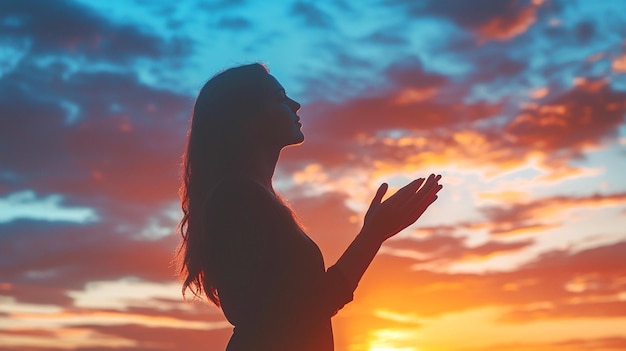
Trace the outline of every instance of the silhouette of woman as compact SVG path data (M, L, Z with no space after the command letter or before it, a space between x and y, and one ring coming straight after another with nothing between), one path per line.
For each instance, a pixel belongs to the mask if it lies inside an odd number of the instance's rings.
M205 84L196 100L183 163L183 182L181 190L183 217L179 226L183 239L179 250L181 274L184 278L183 293L188 289L197 296L204 295L223 310L226 317L235 327L227 351L254 350L310 350L321 351L334 350L330 318L353 298L353 291L383 242L416 221L437 198L439 176L416 179L382 202L388 184L381 184L365 216L363 227L336 264L326 270L319 248L301 229L291 212L272 188L272 178L280 152L284 147L302 143L304 139L298 114L300 104L287 96L282 86L262 64L252 64L229 69L216 75Z

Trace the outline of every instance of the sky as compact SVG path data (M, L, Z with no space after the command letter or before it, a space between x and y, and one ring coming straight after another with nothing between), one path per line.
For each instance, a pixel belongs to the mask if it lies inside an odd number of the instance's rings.
M417 177L440 172L444 186L437 201L417 223L385 243L356 290L354 300L332 319L337 351L434 351L625 350L626 342L626 2L619 0L467 0L259 1L247 0L115 1L0 1L0 351L85 350L223 350L233 329L217 308L203 301L183 301L172 258L180 237L175 231L181 215L178 198L179 168L194 100L199 88L216 72L240 64L263 62L302 108L300 114L306 139L303 145L284 149L273 181L322 250L327 267L333 264L358 232L369 201L382 181L396 188Z

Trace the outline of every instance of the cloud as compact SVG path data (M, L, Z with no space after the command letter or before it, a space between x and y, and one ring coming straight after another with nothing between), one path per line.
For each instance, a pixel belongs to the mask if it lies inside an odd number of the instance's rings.
M472 61L472 63L475 69L468 79L470 84L491 83L497 82L500 80L508 80L521 77L524 72L529 67L528 62L518 59L514 59L505 53L494 54L496 50L484 50L484 54L476 56ZM489 67L490 69L484 69L484 67ZM509 81L508 84L513 83Z
M402 89L411 88L419 89L426 88L438 88L445 84L448 80L445 76L427 71L420 60L414 57L408 57L401 60L394 62L385 69L385 76L395 83L394 88L398 88Z
M48 286L35 284L7 283L0 291L0 298L10 304L19 309L20 305L29 305L30 309L45 310L52 306L60 309L60 306L70 306L73 301L67 294L67 287L59 286ZM0 320L3 318L0 313ZM7 280L12 279L7 276ZM5 317L10 318L10 314Z
M434 0L426 2L418 2L399 0L387 0L388 4L400 6L407 10L409 15L415 18L424 18L430 16L434 16L449 20L462 28L472 31L482 40L496 40L503 41L511 39L526 32L531 25L535 23L537 16L536 11L543 1L493 0L480 0L469 2L444 0Z
M319 102L309 105L303 113L304 132L307 139L304 146L290 151L287 160L303 162L309 160L317 162L329 167L372 167L374 160L381 163L394 162L406 164L408 156L417 157L417 153L441 149L446 140L446 134L462 126L466 126L478 121L487 119L501 112L501 105L482 102L472 103L460 103L449 96L442 96L438 93L448 81L445 77L425 70L419 60L413 58L396 62L386 69L385 74L392 83L390 87L381 87L369 96L355 98L341 103ZM412 145L394 145L405 134L408 139L417 134L424 138L433 136L426 144L419 147Z
M622 277L626 266L624 256L619 253L626 248L626 241L576 252L565 250L549 251L524 266L505 272L485 272L481 274L438 273L421 270L409 271L411 259L384 255L379 257L359 286L359 299L376 301L376 307L401 313L410 312L423 317L433 317L446 313L457 312L484 306L499 306L505 308L502 322L524 323L544 319L596 317L613 317L618 315L615 308L625 305L619 297L625 287ZM393 292L380 288L380 284L394 287ZM572 288L577 283L584 288ZM409 306L405 301L413 301ZM392 293L394 298L389 298Z
M466 230L475 231L485 230L492 236L501 237L531 234L551 229L560 228L572 221L572 211L583 211L588 214L589 210L623 206L626 197L626 193L622 192L604 194L598 193L577 196L573 195L558 195L535 198L530 198L529 194L515 192L511 194L507 193L500 195L489 195L488 204L475 207L483 219L474 219L453 223L448 223L444 225L420 227L415 233L420 234L428 234L432 237L447 238L446 240L454 240L454 247L462 247L459 237L452 237ZM516 245L512 242L507 242L507 245ZM589 214L589 218L595 215Z
M224 17L219 20L217 26L220 28L225 29L238 30L242 30L250 28L252 24L251 21L243 17Z
M112 224L101 223L85 225L18 220L1 226L3 235L0 236L0 273L11 285L1 293L6 296L12 296L21 302L46 304L50 301L67 302L66 293L68 289L82 289L89 281L107 281L130 277L156 282L169 282L176 279L174 269L170 263L179 239L173 235L157 240L139 240L131 233L121 232ZM24 293L24 289L35 289L29 294ZM47 294L38 293L37 289L45 292L47 288Z
M616 193L614 194L596 194L585 196L557 196L541 198L530 201L514 202L507 205L487 206L480 209L487 219L485 223L475 226L479 227L486 226L491 228L491 233L495 235L509 235L529 232L535 230L543 230L564 224L567 217L567 211L575 209L583 209L599 208L607 206L618 206L623 205L626 198L626 193Z
M379 30L372 33L364 39L375 44L385 45L392 46L403 45L407 45L408 41L406 37L394 30Z
M618 74L622 73L626 73L626 54L622 54L614 59L612 62L612 68L613 72Z
M576 25L574 30L576 38L581 44L587 43L593 39L596 36L597 32L594 22L588 21L582 21Z
M49 331L43 331L39 329L28 329L6 333L0 331L0 336L10 348L4 348L0 345L0 350L36 350L41 351L56 350L70 345L82 351L94 351L101 350L105 347L120 350L135 350L139 349L148 351L167 350L178 350L182 348L189 350L198 350L207 345L225 348L232 331L229 327L216 328L211 330L187 328L177 328L158 326L145 326L133 324L111 325L85 324L78 324L68 327L57 328Z
M249 2L246 0L212 0L210 1L198 1L196 5L199 9L204 10L211 12L219 11L220 10L236 8L241 7L247 4Z
M505 128L507 135L513 138L515 144L538 150L547 154L547 160L554 160L563 157L572 158L580 158L586 149L600 146L603 140L617 136L617 126L623 123L626 111L626 93L614 90L603 80L579 79L572 89L539 105L529 107L521 111Z
M310 160L330 168L343 167L358 167L396 170L401 169L451 165L464 168L482 169L489 175L499 174L518 168L540 166L551 179L567 177L578 172L570 163L573 159L583 159L588 151L603 147L617 136L617 127L623 124L626 111L625 94L612 88L603 81L579 79L574 87L559 94L555 93L528 104L516 112L509 112L511 108L501 103L474 102L461 104L449 101L451 97L445 95L447 78L424 72L418 63L408 64L404 62L389 67L386 74L395 85L372 96L357 98L341 103L315 103L304 112L304 130L307 140L304 146L290 153L288 160Z
M0 159L4 166L4 171L15 176L5 180L9 191L32 189L40 194L61 193L73 200L79 197L92 203L94 190L119 202L145 202L156 203L176 198L179 158L182 153L192 98L139 83L137 78L129 74L106 72L76 73L65 79L63 69L45 70L33 65L24 64L18 69L5 76L0 84L0 99L5 117L0 120L0 140L6 147L0 148ZM21 157L15 157L12 150L19 150Z
M120 62L125 62L139 56L155 58L167 54L182 54L188 51L188 43L178 38L168 42L154 35L127 24L114 23L87 7L71 1L60 1L52 3L47 1L25 2L5 2L0 7L0 11L6 20L1 23L0 28L6 37L29 40L32 54L45 56L50 54L73 55L83 55L90 59L100 60L104 59Z
M333 27L334 23L332 17L327 13L322 10L317 6L312 3L301 1L296 1L292 6L291 10L291 14L299 17L309 26L319 28L329 28Z
M71 221L80 223L94 221L99 218L91 208L67 207L62 206L63 196L55 194L39 200L33 191L24 191L10 194L5 198L0 198L0 223L12 221L16 219L28 218L52 221Z
M430 235L426 237L419 237L415 236L390 240L385 246L384 252L398 256L414 258L416 263L443 266L450 263L471 260L480 260L488 258L495 255L500 255L518 251L527 248L533 244L534 240L524 240L509 242L491 240L476 246L468 246L465 242L464 238L445 235Z
M517 351L539 350L556 351L583 350L598 350L617 351L626 348L626 338L620 337L607 337L605 338L592 338L588 339L580 338L574 338L562 341L552 342L534 342L498 344L484 347L470 347L459 349L459 351L496 351L500 350Z

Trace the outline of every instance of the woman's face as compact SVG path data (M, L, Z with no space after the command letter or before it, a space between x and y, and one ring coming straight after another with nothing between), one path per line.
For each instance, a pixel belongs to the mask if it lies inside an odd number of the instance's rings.
M268 74L266 81L263 85L264 89L264 93L263 97L265 108L255 120L252 132L259 142L271 146L281 148L288 145L301 144L304 140L304 136L301 130L300 118L297 113L302 105L287 96L283 87L274 77Z

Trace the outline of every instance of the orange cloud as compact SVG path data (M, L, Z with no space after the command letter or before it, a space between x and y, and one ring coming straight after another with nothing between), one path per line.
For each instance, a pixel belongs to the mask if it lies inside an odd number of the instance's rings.
M357 168L374 172L374 177L383 177L400 172L411 173L419 169L436 167L478 171L489 178L523 168L541 168L543 179L551 181L588 174L586 170L570 165L572 158L582 158L587 152L604 146L616 137L617 127L623 123L626 110L626 94L612 89L606 80L578 79L571 89L562 93L550 93L550 99L527 104L512 118L502 119L503 123L490 123L503 112L504 105L499 102L490 103L480 102L468 104L440 102L438 96L419 95L418 101L397 104L400 92L441 90L445 81L429 78L419 87L402 88L410 84L395 78L399 85L396 90L388 91L365 98L359 98L342 103L316 103L309 109L310 116L304 119L307 140L303 146L286 151L283 167L289 171L304 172L305 165L318 164L328 173ZM405 63L389 71L399 77L412 66ZM427 75L417 63L413 68L416 81ZM547 88L536 91L536 97L547 96Z
M579 208L598 208L606 206L616 206L623 205L626 200L626 193L606 194L608 195L598 194L578 197L566 196L556 196L525 201L515 202L484 207L479 210L486 216L487 221L467 224L468 228L478 229L489 228L492 235L513 235L549 229L560 225L568 211Z
M497 17L492 18L488 21L480 26L477 30L481 37L485 39L498 40L502 41L509 40L527 31L530 26L536 21L536 7L534 4L515 12Z
M508 272L486 272L482 274L464 274L436 273L425 271L409 271L412 259L384 255L375 264L360 288L365 300L383 309L395 311L408 311L420 316L429 316L483 306L501 305L510 307L510 311L522 311L531 304L551 301L554 307L538 306L544 310L541 318L550 318L594 316L607 316L624 315L618 310L600 309L594 313L592 306L604 303L610 303L614 306L623 306L626 302L622 297L609 302L600 302L580 300L572 302L573 297L613 296L617 297L624 289L623 275L626 265L620 251L626 248L626 241L576 253L565 251L553 251L547 253L528 264ZM571 291L566 288L576 277L593 275L596 288L579 291ZM535 317L519 312L515 312L519 322L525 316L527 320ZM394 287L393 290L380 289L380 284ZM432 289L435 285L443 288Z
M622 73L626 73L626 54L616 57L612 62L612 66L613 73L619 74Z

